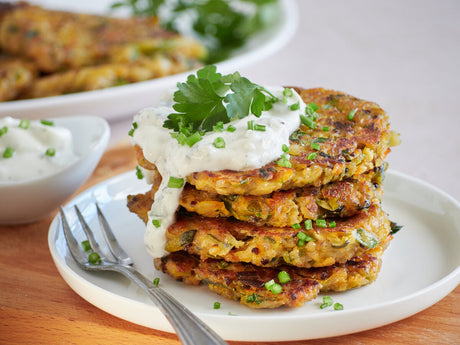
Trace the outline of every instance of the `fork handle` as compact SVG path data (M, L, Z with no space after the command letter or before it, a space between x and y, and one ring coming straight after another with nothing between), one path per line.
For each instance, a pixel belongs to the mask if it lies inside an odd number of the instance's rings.
M149 296L155 304L159 307L170 322L180 339L184 345L228 345L222 338L188 309L180 303L171 295L161 288L155 285L151 282L135 269L129 266L119 266L119 271L141 287Z

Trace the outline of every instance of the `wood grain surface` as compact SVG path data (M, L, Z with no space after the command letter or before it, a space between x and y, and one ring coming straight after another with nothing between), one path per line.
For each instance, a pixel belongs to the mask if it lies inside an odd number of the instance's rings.
M71 289L60 276L52 260L47 243L48 228L56 212L39 222L18 226L0 226L0 344L152 344L165 345L180 344L176 335L147 328L127 322L98 309L84 300ZM314 344L460 344L460 286L435 305L413 316L398 322L372 330L345 336L307 341L283 342L284 345ZM128 142L123 142L107 151L91 178L76 194L89 187L106 179L134 168L136 164L132 149ZM228 342L232 344L249 344L242 342ZM278 344L266 342L258 344Z

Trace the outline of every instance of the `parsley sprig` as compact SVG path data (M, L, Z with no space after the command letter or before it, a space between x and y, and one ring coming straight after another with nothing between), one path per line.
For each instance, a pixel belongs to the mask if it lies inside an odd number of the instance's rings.
M174 131L170 134L181 144L192 146L201 139L202 135L233 120L244 118L251 113L260 118L263 111L269 110L278 99L263 87L253 83L246 78L241 76L238 72L226 75L217 72L216 66L210 65L198 70L196 74L189 75L186 82L177 83L178 90L174 93L174 102L173 109L177 112L169 114L167 119L162 126Z

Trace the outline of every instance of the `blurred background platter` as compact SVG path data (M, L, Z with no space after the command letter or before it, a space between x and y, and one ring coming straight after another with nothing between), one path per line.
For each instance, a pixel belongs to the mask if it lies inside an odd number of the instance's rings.
M84 114L103 117L110 120L132 117L138 110L151 105L167 90L174 88L178 81L183 81L193 70L178 74L141 82L98 90L48 97L4 102L0 103L0 116L10 116L21 118L37 119L46 117L69 116L76 114ZM256 34L241 48L233 52L229 58L215 64L221 73L232 73L242 67L247 66L265 58L282 48L295 33L298 21L295 1L289 0L280 0L277 5L279 8L277 17L271 26ZM61 0L30 0L29 3L51 9L96 14L111 15L110 6L115 0L100 0L96 1L82 0L77 2ZM114 14L120 15L120 11Z

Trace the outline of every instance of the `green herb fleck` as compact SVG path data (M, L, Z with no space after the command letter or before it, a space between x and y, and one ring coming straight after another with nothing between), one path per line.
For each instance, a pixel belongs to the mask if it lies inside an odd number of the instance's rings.
M168 184L168 188L182 188L184 184L185 181L184 178L179 178L171 176L169 179Z
M88 257L88 259L89 263L94 264L99 264L101 261L100 255L98 253L94 252L92 252Z
M322 219L318 219L314 222L316 222L316 225L317 227L326 228L327 226L326 220Z
M216 310L221 308L221 306L220 302L214 302L213 306L214 310L215 308Z
M225 142L223 138L221 137L217 137L214 141L213 143L214 147L219 148L225 148Z
M342 310L344 309L343 305L337 302L336 304L335 302L334 306L333 304L334 310L340 311L338 310Z
M354 117L358 109L356 108L352 110L348 113L347 117L349 121L350 119L350 121L353 120Z
M159 219L154 219L153 218L152 223L155 228L159 228L161 225L161 220Z
M42 122L40 123L46 126L54 126L54 122L49 120L45 120L43 119L39 121Z
M10 147L7 147L4 152L3 154L3 158L10 158L12 157L14 153L14 149Z
M308 161L309 160L313 160L315 159L317 154L316 152L311 152L313 153L309 153L307 156Z
M290 281L291 280L290 276L287 272L283 270L278 273L278 279L281 284L284 284Z
M26 130L27 129L30 127L30 120L26 119L22 119L19 124L19 127Z
M88 240L84 240L86 241L82 241L81 244L82 247L85 252L87 252L91 250L92 249L90 244Z
M333 305L333 299L329 296L323 296L323 302L320 306L321 309L324 309Z
M48 148L45 153L45 155L50 157L54 157L56 153L56 150L53 148Z
M136 166L136 174L137 178L141 180L141 178L142 180L144 176L142 171L140 167L138 166Z
M153 284L156 286L159 286L160 280L160 279L161 278L157 277L153 280Z

